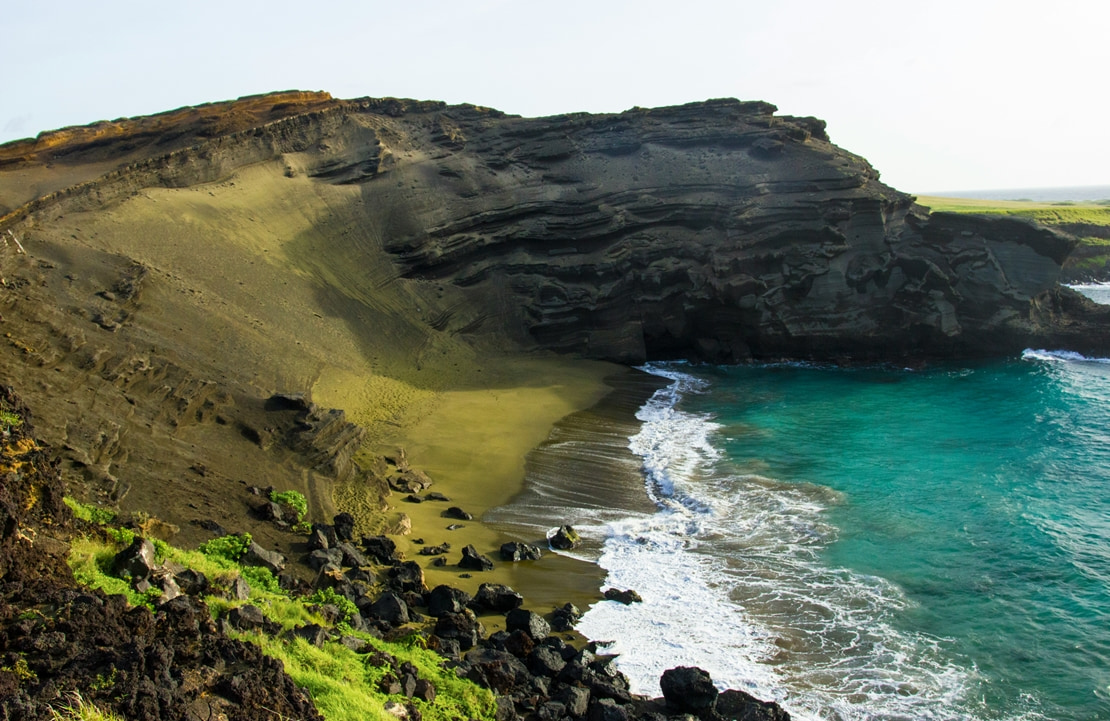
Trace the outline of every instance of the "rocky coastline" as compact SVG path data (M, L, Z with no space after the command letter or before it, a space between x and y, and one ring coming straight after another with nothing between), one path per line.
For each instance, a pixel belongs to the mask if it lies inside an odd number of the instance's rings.
M780 707L735 690L717 691L707 672L682 666L666 672L661 680L664 697L655 699L630 694L627 680L595 646L569 633L581 612L570 602L544 617L522 607L525 599L507 585L483 583L475 596L449 585L427 586L420 563L403 559L388 536L354 538L354 519L340 513L331 524L312 523L304 559L315 576L310 583L291 569L297 563L246 538L240 564L267 569L290 596L303 598L324 590L354 609L346 615L335 603L319 603L320 622L285 629L251 601L251 589L241 576L225 585L181 564L158 560L146 524L131 522L133 540L111 558L109 573L142 594L154 590L152 606L129 604L126 597L79 585L67 563L70 542L79 535L105 535L102 525L77 519L63 500L66 492L54 458L35 438L29 408L7 387L1 389L9 425L3 444L4 476L0 494L2 518L0 597L0 719L51 719L74 698L125 718L162 719L235 718L320 718L309 696L257 645L228 637L229 631L283 634L318 647L337 642L386 672L379 684L385 711L403 719L421 719L419 701L434 702L437 687L413 666L372 647L368 638L395 638L418 631L422 644L436 651L451 672L497 694L493 718L610 721L675 718L773 720L790 719ZM300 514L286 505L261 499L254 512L280 527ZM501 547L502 562L535 561L544 552L534 545L514 543ZM491 560L467 545L456 566L478 572L492 568ZM550 538L552 548L571 548L578 542L572 528L563 527ZM629 603L640 601L634 590L607 589L608 602ZM208 604L224 598L241 602L217 612ZM483 621L492 617L505 627L487 636ZM300 405L297 398L280 397L274 402Z
M1007 355L1032 345L1108 355L1110 312L1057 283L1076 238L1020 220L934 213L884 183L867 161L833 145L819 119L778 116L773 105L728 99L615 114L520 118L477 106L288 92L57 131L0 147L0 377L19 393L7 389L0 567L0 705L6 718L46 718L75 688L129 718L317 718L312 701L283 667L239 635L267 630L315 648L340 645L393 678L377 692L396 697L392 713L414 717L428 695L427 678L345 631L394 640L420 626L457 675L499 694L497 719L788 718L782 709L730 691L718 694L697 669L678 670L663 682L664 700L634 697L607 657L563 629L584 602L636 602L629 588L600 601L597 576L577 570L574 591L548 583L539 609L506 587L539 587L530 565L540 538L512 538L474 520L519 492L527 457L560 418L595 407L632 363L674 358L721 362L799 359L846 363ZM165 601L149 606L76 586L67 560L74 539L116 537L74 517L63 495L121 514L128 535L192 550L221 538L251 539L231 562L267 565L289 599L321 593L356 612L323 602L313 619L279 629L229 581L208 597L195 577L161 563L127 573L149 585L125 590ZM432 523L464 524L449 541L431 535ZM294 514L270 493L297 493L305 508ZM577 561L545 554L555 576ZM487 558L513 540L503 561Z

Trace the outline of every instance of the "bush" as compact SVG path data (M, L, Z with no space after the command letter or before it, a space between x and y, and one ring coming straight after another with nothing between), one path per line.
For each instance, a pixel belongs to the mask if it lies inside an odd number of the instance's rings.
M217 558L236 563L246 552L252 542L252 538L249 533L222 536L211 540L201 545L198 550L206 556Z
M320 605L331 604L337 607L343 615L343 621L346 622L359 613L357 606L349 599L339 594L331 587L316 590L307 600L308 603Z
M304 495L296 491L290 490L281 492L271 491L270 496L270 500L275 503L292 507L297 513L297 523L307 514L307 501Z

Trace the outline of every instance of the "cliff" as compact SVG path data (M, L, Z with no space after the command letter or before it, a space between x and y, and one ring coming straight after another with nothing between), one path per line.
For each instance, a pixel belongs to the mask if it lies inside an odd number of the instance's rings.
M188 187L229 178L239 169L258 163L281 164L284 176L355 189L343 201L348 241L332 238L314 261L322 266L383 261L357 247L363 241L386 254L389 274L404 280L449 285L458 292L449 306L430 298L424 319L434 331L455 334L503 334L520 344L632 363L655 357L689 356L718 361L784 357L869 360L1011 354L1029 345L1069 347L1089 352L1105 347L1104 314L1058 288L1056 279L1074 241L1022 221L930 214L910 197L884 185L866 161L831 144L819 119L776 116L771 104L725 100L607 115L578 114L526 120L483 108L389 99L341 101L314 95L277 95L212 106L218 113L181 109L161 119L66 131L0 149L1 171L32 166L46 158L73 168L102 169L103 158L127 156L132 162L9 211L6 224L39 223L58 208L92 209L148 188ZM167 142L193 143L162 153Z
M529 389L519 402L567 414L569 376L535 352L548 351L635 364L651 358L912 360L1014 354L1029 345L1107 354L1107 311L1056 285L1074 239L1013 219L931 213L881 181L866 161L829 143L823 122L775 115L773 105L725 100L604 115L515 118L483 107L391 99L336 100L322 93L287 92L44 134L0 147L0 371L44 414L39 432L63 453L63 472L87 484L104 500L181 521L219 520L238 484L295 488L326 518L337 510L335 496L359 502L384 483L350 472L352 448L325 449L336 461L291 462L291 449L269 440L287 433L262 400L280 392L308 392L322 407L342 407L366 431L366 447L382 452L411 444L415 427L456 392L456 415L424 426L422 463L456 470L458 459L442 449L456 418L477 411L467 391L494 387ZM492 441L452 429L460 449ZM179 541L196 542L206 537L183 524ZM533 366L507 363L505 354L536 359Z

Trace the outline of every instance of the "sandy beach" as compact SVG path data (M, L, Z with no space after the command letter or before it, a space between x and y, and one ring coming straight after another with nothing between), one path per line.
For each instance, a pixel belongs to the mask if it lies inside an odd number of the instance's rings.
M481 583L504 583L525 594L528 606L543 613L568 601L584 607L598 598L603 572L594 564L548 551L541 530L506 521L480 522L493 509L500 509L525 492L526 462L560 426L580 424L600 407L608 414L623 414L627 423L635 422L631 415L654 386L650 378L639 372L611 364L538 354L501 356L473 370L475 388L444 390L415 398L425 414L410 422L377 429L367 451L374 454L395 454L402 447L411 466L427 472L436 484L430 489L445 494L451 502L406 503L404 494L394 492L387 500L391 508L383 517L394 520L402 513L411 520L412 533L395 537L400 551L424 567L429 587L447 583L474 593ZM324 374L312 391L317 403L343 408L352 420L369 419L384 413L366 387L383 387L384 382L367 382L348 374ZM375 497L360 496L357 488L336 488L336 507L350 512L368 526L383 519ZM502 543L515 540L542 545L546 553L540 561L502 562L497 552ZM469 544L495 561L495 569L488 572L466 571L456 567L463 547ZM434 567L431 557L418 554L422 546L446 543L451 544L446 566ZM457 506L474 515L474 521L460 521L442 516L448 506ZM622 475L627 486L630 465L620 469L597 467L597 476ZM629 452L627 464L636 464ZM455 523L463 528L446 530Z

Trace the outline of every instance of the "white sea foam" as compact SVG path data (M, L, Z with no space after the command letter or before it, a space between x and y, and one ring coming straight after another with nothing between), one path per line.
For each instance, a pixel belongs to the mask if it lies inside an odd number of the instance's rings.
M1089 363L1110 364L1110 358L1089 357L1073 351L1063 350L1025 349L1022 354L1023 360L1036 360L1058 362L1078 362Z
M585 615L577 629L592 639L612 642L609 651L620 654L616 664L629 677L635 692L657 695L659 674L676 665L696 665L708 671L718 686L736 688L782 703L794 718L844 721L870 719L965 719L979 716L970 697L976 671L951 660L945 640L899 631L890 621L910 604L899 588L882 579L824 565L820 552L836 538L836 529L825 520L825 510L842 500L832 489L734 472L712 443L719 426L711 417L684 412L676 407L684 394L704 391L705 383L670 366L646 368L673 381L640 409L641 430L629 444L643 459L646 487L660 509L657 514L610 522L599 563L608 572L607 585L638 590L645 602L625 606L615 602L599 602Z

